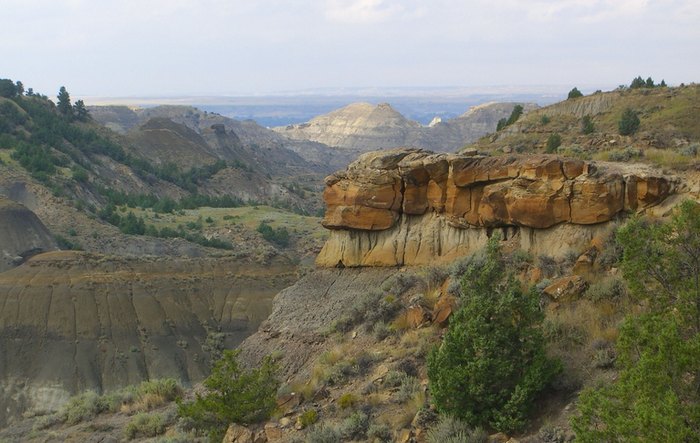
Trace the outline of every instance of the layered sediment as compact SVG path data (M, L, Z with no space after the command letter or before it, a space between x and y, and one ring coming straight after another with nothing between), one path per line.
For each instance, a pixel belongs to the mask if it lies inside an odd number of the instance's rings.
M606 229L607 223L626 213L636 212L658 204L675 191L678 181L648 167L604 164L546 155L489 157L434 153L417 149L397 149L363 154L345 170L327 177L324 198L328 207L322 224L333 231L317 260L319 266L386 266L428 264L468 254L484 245L494 229L502 229L506 239L514 239L528 252L560 256L587 243Z

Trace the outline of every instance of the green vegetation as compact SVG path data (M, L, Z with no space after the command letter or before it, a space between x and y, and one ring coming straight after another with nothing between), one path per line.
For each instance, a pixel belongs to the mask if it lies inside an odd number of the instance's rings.
M289 244L289 234L288 230L284 227L274 229L268 224L263 220L258 227L257 230L263 237L267 241L271 242L281 247L287 247Z
M73 108L70 101L70 96L65 87L66 86L61 86L59 92L57 96L58 101L57 106L57 110L66 117L72 118L73 114Z
M662 225L635 218L619 231L618 239L624 249L622 264L623 273L633 296L648 308L640 315L631 315L626 318L621 328L617 346L619 376L613 384L596 389L585 390L580 396L578 403L580 414L571 421L579 442L614 441L695 441L700 432L700 294L700 204L686 200L670 222Z
M136 438L149 438L165 433L167 422L165 418L162 414L157 414L139 413L132 418L127 425L124 431L125 436L128 440L132 440Z
M630 108L626 108L623 112L621 117L618 123L618 130L621 135L631 135L635 133L638 129L640 125L640 121L638 116L636 112Z
M444 416L428 431L427 438L428 443L487 443L489 440L487 432L480 428L476 428L472 429L469 425L459 419L448 416Z
M198 394L193 402L179 403L178 412L180 416L192 420L196 429L207 432L211 441L221 441L229 423L249 424L267 419L276 406L276 395L280 382L276 379L277 366L270 357L266 357L259 368L244 370L237 360L240 351L225 350L220 360L215 362L211 375L204 380L203 384L208 392L203 395Z
M555 153L562 142L562 140L561 136L557 133L553 133L548 137L546 145L546 152L549 153Z
M439 411L462 419L470 426L489 426L500 431L511 432L522 428L536 397L560 370L560 364L549 359L545 352L544 341L540 327L543 317L538 305L538 297L535 292L523 293L517 280L507 271L505 261L500 249L500 236L494 235L489 241L484 255L473 259L461 277L462 307L451 317L449 327L441 345L433 349L428 358L428 373L432 398Z
M58 413L45 419L45 424L38 427L46 427L56 423L66 423L71 425L94 419L98 415L105 412L116 412L123 410L128 412L135 411L147 411L179 398L182 394L182 389L175 379L158 379L160 380L145 381L138 385L129 387L102 395L97 394L93 391L88 391L72 397Z
M318 412L314 409L310 409L300 414L299 418L299 422L302 428L305 428L317 422L318 420Z
M583 95L577 87L574 87L568 94L567 99L574 99L580 97L584 96Z
M593 123L592 119L589 115L585 115L582 119L581 124L581 132L584 134L591 134L595 131L595 127Z
M502 119L498 121L497 126L497 132L504 128L516 122L520 117L523 113L524 109L522 105L515 105L508 119Z
M631 89L649 88L662 87L666 87L667 85L663 79L657 86L651 77L648 77L645 81L641 76L637 76L639 77L634 78L631 83L629 87Z

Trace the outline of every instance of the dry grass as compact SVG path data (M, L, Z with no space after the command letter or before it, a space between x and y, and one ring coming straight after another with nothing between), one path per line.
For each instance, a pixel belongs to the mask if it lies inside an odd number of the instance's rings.
M119 412L130 415L139 412L143 412L151 410L161 406L169 402L169 400L163 395L155 393L147 393L137 399L131 403L125 403L121 405Z
M676 168L684 168L697 162L697 157L693 156L685 155L677 151L669 149L663 149L649 148L644 151L644 156L647 162L661 167Z

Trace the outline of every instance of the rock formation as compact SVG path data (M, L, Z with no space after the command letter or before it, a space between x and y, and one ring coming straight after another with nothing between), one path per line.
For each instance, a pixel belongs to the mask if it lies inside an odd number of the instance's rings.
M314 118L306 123L273 128L279 133L295 140L309 140L344 149L351 149L363 151L392 148L399 146L412 146L441 151L454 151L486 134L495 130L499 119L508 117L514 108L515 103L490 103L476 106L458 117L447 120L435 119L427 126L422 126L418 123L406 118L388 104L353 103L345 107ZM525 111L533 109L537 105L525 104Z
M188 385L204 378L209 373L211 357L224 348L233 348L257 329L270 312L272 296L296 279L293 266L284 260L273 261L266 267L228 257L191 259L151 258L131 259L104 256L72 251L55 251L34 256L20 267L0 273L0 428L14 417L30 409L55 410L72 395L87 390L106 392L152 378L173 377Z
M33 212L20 204L4 198L0 196L0 272L19 265L29 257L38 253L55 249L56 245L50 232Z
M606 224L622 213L642 210L659 203L675 190L676 181L648 168L605 165L553 156L516 156L488 157L433 153L416 149L398 149L363 154L345 170L327 177L324 199L328 207L322 224L333 232L316 261L321 266L361 266L425 264L464 255L483 246L493 229L503 229L506 239L517 237L521 247L532 252L561 256L571 249L579 248L606 229Z

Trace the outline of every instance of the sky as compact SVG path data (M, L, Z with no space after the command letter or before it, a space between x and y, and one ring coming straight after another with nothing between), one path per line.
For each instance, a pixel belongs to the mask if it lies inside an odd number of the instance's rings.
M466 87L557 85L564 87L614 87L640 75L673 84L700 81L700 0L246 0L3 0L0 9L0 78L22 80L25 86L53 97L62 84L75 96L101 96L260 95L333 88Z

